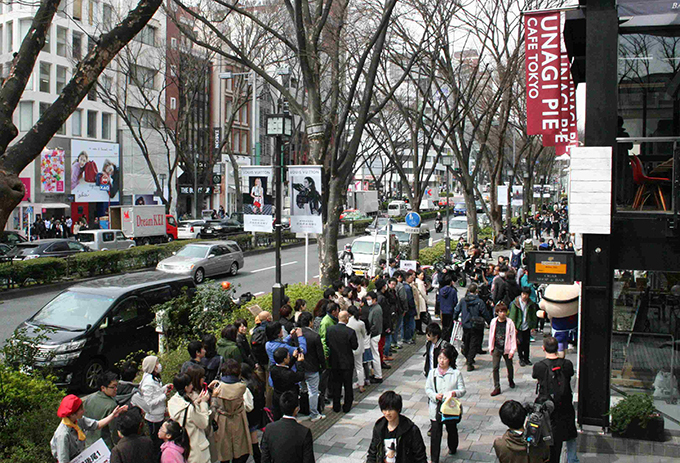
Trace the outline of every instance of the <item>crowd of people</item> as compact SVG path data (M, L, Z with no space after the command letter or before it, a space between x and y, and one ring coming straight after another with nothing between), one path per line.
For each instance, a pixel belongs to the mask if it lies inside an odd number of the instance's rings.
M95 217L90 224L84 216L75 221L69 216L65 217L63 216L59 218L55 217L51 218L37 215L35 220L30 227L30 234L31 240L55 238L70 238L76 236L80 231L100 229L99 217Z
M429 399L430 462L439 463L444 427L449 455L458 452L457 418L444 409L467 394L462 368L457 367L459 353L451 341L457 324L463 330L461 352L469 372L475 370L476 355L492 354L493 396L501 394L500 363L505 361L508 387L515 388L513 359L518 356L520 368L532 365L529 349L533 331L539 328L535 288L528 284L523 267L513 268L518 259L501 258L488 269L479 268L478 278L468 286L467 295L459 301L454 281L446 271L437 277L437 308L443 323L431 322L426 295L432 287L424 270L400 271L392 261L370 291L370 281L357 276L336 283L312 309L304 300L286 301L276 322L268 311L258 313L252 331L244 318L222 328L219 339L209 333L187 345L190 359L183 364L170 385L161 383L162 366L156 356L148 356L141 361L142 380L134 384L138 367L128 362L119 375L110 371L100 376L99 391L81 400L69 394L57 413L63 419L52 439L52 451L59 463L66 463L101 437L112 451L112 463L139 461L139 455L149 455L143 461L167 463L207 463L215 461L245 463L251 455L255 462L314 462L312 432L297 419L324 420L326 408L345 413L352 411L355 391L383 381L383 372L405 344L415 344L415 336L426 336L423 392ZM538 401L553 401L552 425L554 445L531 449L532 461L558 463L562 444L566 443L570 463L578 462L575 450L576 429L569 380L574 373L572 362L558 356L556 339L548 335L543 342L546 359L533 365L532 376L539 381ZM402 414L402 398L390 390L380 397L379 404L384 417L376 422L367 458L368 462L428 462L427 453L419 427ZM517 454L527 411L523 405L508 400L500 410L500 417L510 430L493 444L501 462L519 461L507 456ZM553 387L557 370L568 387ZM482 349L485 326L489 325L488 352Z

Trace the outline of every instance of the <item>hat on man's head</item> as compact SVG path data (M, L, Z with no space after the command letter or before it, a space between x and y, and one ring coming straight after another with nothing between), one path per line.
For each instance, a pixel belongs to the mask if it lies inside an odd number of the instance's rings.
M75 395L69 394L63 398L57 412L57 417L64 418L68 416L77 412L82 405L82 400Z

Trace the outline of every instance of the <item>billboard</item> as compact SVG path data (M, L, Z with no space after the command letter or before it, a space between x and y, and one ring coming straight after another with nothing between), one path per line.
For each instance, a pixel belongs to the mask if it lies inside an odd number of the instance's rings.
M64 150L60 148L53 149L49 148L44 148L40 157L40 180L42 193L65 193L65 157Z
M322 166L290 166L288 169L291 199L291 231L297 233L323 233L322 210Z
M271 233L273 221L273 207L272 186L273 170L271 166L241 166L241 171L243 182L243 199L244 231L264 232Z
M521 185L513 185L512 189L511 204L513 206L522 206L523 204L523 186Z
M71 140L71 157L72 161L71 172L71 192L74 196L76 202L100 202L119 201L120 178L119 161L119 145L112 143L91 142L82 140Z

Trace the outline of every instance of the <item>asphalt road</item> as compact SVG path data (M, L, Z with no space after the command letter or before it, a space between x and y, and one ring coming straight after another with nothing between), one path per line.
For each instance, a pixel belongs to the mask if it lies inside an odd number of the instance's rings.
M235 276L224 276L213 278L217 281L229 281L237 286L237 295L249 291L257 296L270 292L275 280L275 252L271 252L245 257L245 267ZM0 293L0 346L10 336L18 325L31 316L58 294L62 290L54 290L38 294L4 300ZM282 250L282 283L297 283L305 280L305 246ZM308 256L308 275L309 281L318 281L319 270L317 245L310 242ZM433 241L437 242L444 237L443 233L437 234L434 230L434 219L423 222L430 227ZM351 243L357 236L339 240L338 246L341 250L345 243ZM428 245L421 242L421 247Z

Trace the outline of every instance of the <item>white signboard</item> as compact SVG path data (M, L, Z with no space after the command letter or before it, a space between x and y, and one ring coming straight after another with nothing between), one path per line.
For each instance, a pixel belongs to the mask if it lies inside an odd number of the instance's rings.
M102 439L101 438L95 442L95 443L88 447L80 454L70 461L70 463L109 463L111 455L110 451Z
M119 200L120 179L119 160L119 145L115 143L105 143L80 140L71 140L71 192L75 197L75 202L106 202Z
M406 227L404 231L408 234L419 234L420 230L420 227Z
M611 234L612 154L612 147L572 147L571 152L570 175L569 212L569 232L585 234Z
M417 261L413 260L401 260L400 263L400 269L406 271L407 271L411 270L416 271L417 267Z
M290 200L291 208L291 231L295 233L323 233L322 210L322 166L290 166L288 169L288 174L291 196Z
M501 185L497 186L497 204L500 206L507 206L508 204L508 186L506 185Z
M512 206L522 206L523 204L523 186L521 185L513 185L512 190L512 195L511 202Z
M243 181L243 196L244 230L248 232L262 232L271 233L273 221L273 197L272 166L243 166L241 170Z

